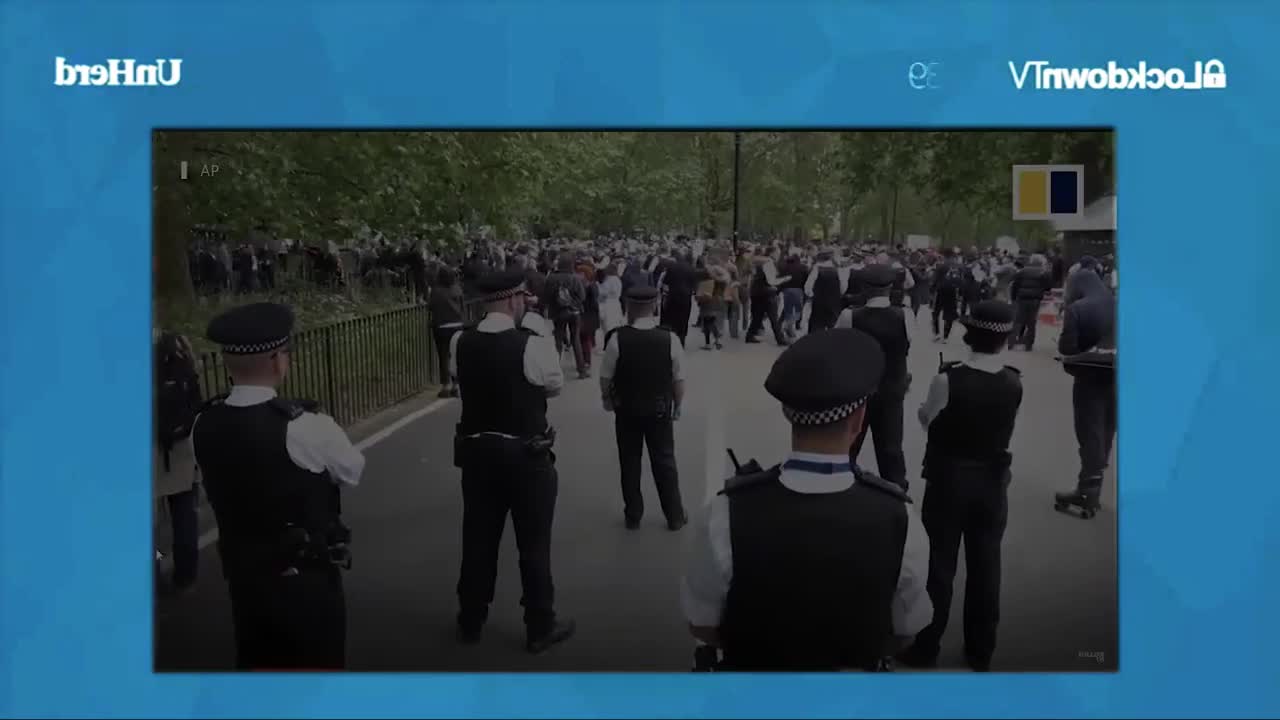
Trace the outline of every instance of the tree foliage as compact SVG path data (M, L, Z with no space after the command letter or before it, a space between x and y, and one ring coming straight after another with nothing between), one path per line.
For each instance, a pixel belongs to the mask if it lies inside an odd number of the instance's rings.
M364 227L393 239L422 238L444 249L484 226L501 239L551 234L579 236L611 232L682 230L689 234L726 237L733 229L734 132L656 132L158 131L154 138L157 293L170 296L190 292L184 280L187 231L194 224L222 224L235 236L261 223L282 235L306 241L345 240ZM891 239L911 232L939 236L951 244L989 243L998 233L1034 240L1045 228L1009 221L1011 164L1084 163L1087 201L1113 191L1113 134L1103 131L874 131L818 132L742 132L739 188L740 224L744 233L792 238ZM178 162L189 162L189 180L178 180ZM216 164L217 175L200 174Z

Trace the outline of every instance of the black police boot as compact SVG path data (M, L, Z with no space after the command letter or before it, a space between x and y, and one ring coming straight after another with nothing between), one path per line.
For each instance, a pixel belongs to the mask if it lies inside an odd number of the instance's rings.
M480 614L463 612L458 615L456 621L456 637L459 642L466 645L475 645L481 640L484 621L483 616L475 617Z
M966 653L966 663L973 672L990 672L991 665L991 661L990 657L979 656L974 654Z
M937 652L931 652L924 649L917 644L913 644L907 648L896 656L897 662L907 667L919 669L927 669L936 667L937 663Z
M557 619L549 630L535 637L528 638L526 648L529 653L537 655L545 652L572 637L576 630L576 623L570 619Z
M668 521L668 529L671 531L678 531L688 524L688 517L686 513L682 513L679 517Z

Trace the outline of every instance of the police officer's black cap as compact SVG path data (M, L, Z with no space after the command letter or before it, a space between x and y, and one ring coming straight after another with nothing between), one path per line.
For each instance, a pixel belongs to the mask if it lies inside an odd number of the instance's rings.
M765 382L767 392L782 403L784 415L794 425L819 426L837 422L855 413L876 390L884 371L885 359L879 343L869 334L856 329L832 329L805 335L787 348L776 360Z
M506 299L524 293L525 274L518 270L505 270L485 274L476 280L476 287L485 302L492 302Z
M647 304L656 302L660 294L657 288L647 285L637 285L628 289L624 295L625 300L629 303L640 304Z
M287 344L294 325L294 314L288 306L265 302L245 305L230 309L213 318L208 324L206 335L209 340L220 345L225 355L252 355L270 352L279 349Z
M1015 313L1012 304L997 300L985 300L973 305L968 316L960 318L960 322L970 329L989 333L1006 335L1013 330Z
M892 286L897 277L897 271L889 265L881 264L873 264L865 267L859 274L860 279L868 286L874 288L887 288Z

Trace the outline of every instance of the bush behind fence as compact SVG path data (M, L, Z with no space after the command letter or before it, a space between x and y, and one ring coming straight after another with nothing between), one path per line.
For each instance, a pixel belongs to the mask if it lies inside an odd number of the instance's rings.
M292 336L290 344L290 370L281 388L282 397L317 401L341 426L348 426L440 384L444 369L440 368L427 305L414 305L409 307L302 331ZM219 352L208 352L199 357L199 369L203 395L207 398L226 393L232 385ZM474 318L476 307L470 304L466 307L468 320Z

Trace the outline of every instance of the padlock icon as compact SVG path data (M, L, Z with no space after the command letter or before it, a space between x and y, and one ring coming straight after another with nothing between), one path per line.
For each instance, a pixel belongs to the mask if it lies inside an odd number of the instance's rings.
M1205 63L1203 69L1202 83L1204 88L1209 89L1226 89L1227 83L1224 64L1216 58Z

